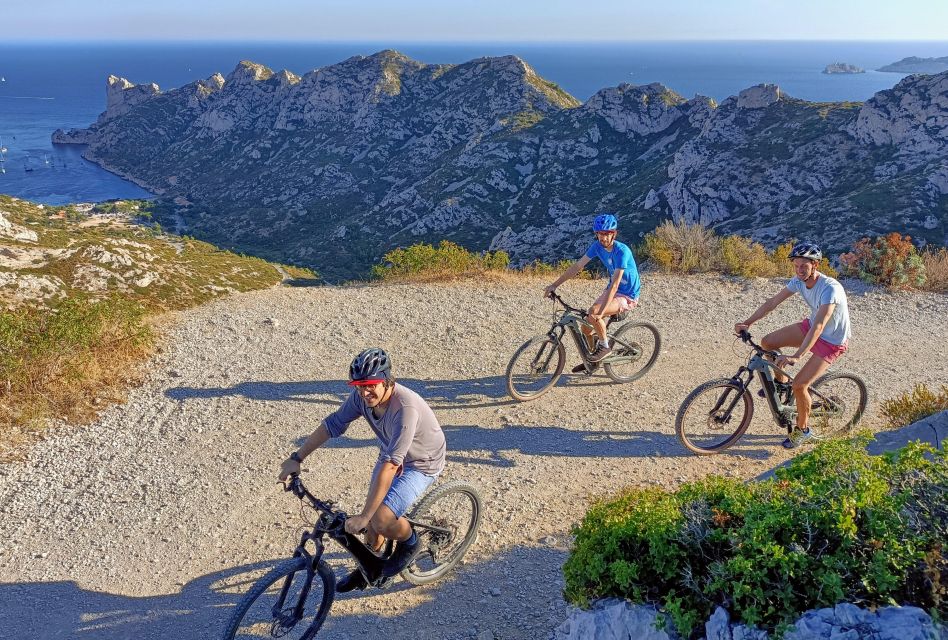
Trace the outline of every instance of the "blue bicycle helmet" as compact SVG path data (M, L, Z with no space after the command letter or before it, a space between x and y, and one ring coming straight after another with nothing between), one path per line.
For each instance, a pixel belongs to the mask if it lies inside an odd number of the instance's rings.
M594 221L593 228L594 232L615 231L617 228L617 218L612 214L605 213L597 216Z

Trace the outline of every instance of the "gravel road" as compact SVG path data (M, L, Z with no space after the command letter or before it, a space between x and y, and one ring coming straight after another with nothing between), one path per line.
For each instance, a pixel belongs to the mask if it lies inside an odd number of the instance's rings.
M701 381L732 374L747 352L728 334L733 324L783 285L779 280L734 281L718 278L645 275L638 317L655 323L663 333L664 349L655 369L640 382L618 386L603 377L567 377L542 400L520 404L507 398L502 374L512 351L527 338L548 329L551 305L540 297L545 281L275 289L229 297L177 316L144 384L90 426L63 430L33 448L27 462L0 466L0 638L215 638L228 616L241 576L290 553L302 523L298 503L274 482L279 463L348 392L343 380L353 353L373 344L390 351L399 380L428 398L446 430L449 452L445 479L463 478L480 486L487 508L480 535L464 566L440 584L411 588L400 581L389 590L340 596L319 638L541 638L566 616L560 568L568 553L570 531L592 499L630 485L674 486L713 472L748 479L788 458L762 404L746 437L728 453L704 459L688 454L675 439L673 421L680 402ZM878 402L920 383L940 384L948 379L948 296L921 294L891 294L847 281L855 336L850 351L835 367L863 374L870 386L869 426L879 428ZM377 449L368 426L363 423L306 462L306 484L350 511L360 509ZM759 333L803 317L804 303L792 299L762 324ZM570 282L560 291L577 305L588 304L603 282ZM331 560L341 573L343 557L331 547ZM577 361L570 345L566 369Z

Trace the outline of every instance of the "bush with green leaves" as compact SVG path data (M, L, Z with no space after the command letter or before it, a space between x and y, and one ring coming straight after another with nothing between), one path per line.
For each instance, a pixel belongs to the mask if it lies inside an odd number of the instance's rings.
M823 443L777 472L775 479L750 484L714 476L685 485L673 494L656 488L632 489L592 507L575 533L575 546L564 567L566 598L581 607L598 598L615 597L662 606L684 636L693 635L719 604L744 623L781 630L807 610L847 601L870 606L910 602L940 617L948 616L948 563L943 546L948 536L948 454L914 443L896 454L874 457L865 452L867 437Z
M509 255L502 251L478 253L472 252L450 241L442 240L437 247L424 243L415 244L408 247L395 249L383 255L383 264L374 266L371 272L374 278L384 280L417 279L447 279L453 277L472 275L495 270L505 270L509 264Z

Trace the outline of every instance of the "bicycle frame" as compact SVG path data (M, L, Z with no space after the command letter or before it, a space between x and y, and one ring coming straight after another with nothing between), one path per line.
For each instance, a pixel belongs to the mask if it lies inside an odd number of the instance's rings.
M584 363L588 366L592 365L588 359L590 353L583 330L584 326L594 331L593 325L585 320L586 311L568 305L561 297L554 293L552 297L564 307L564 311L560 317L554 321L553 325L547 334L556 344L561 343L565 332L569 331ZM608 356L595 365L616 364L637 359L637 355L622 355L617 354ZM617 321L624 318L623 313L609 317L606 323L607 328ZM555 352L554 348L543 364L543 371L547 368ZM630 345L618 341L625 349L631 349Z
M787 382L782 384L792 384L794 378L771 362L763 357L764 355L779 356L779 353L766 350L752 340L749 333L745 332L739 337L754 348L755 352L746 366L742 366L731 380L740 387L742 392L748 389L755 373L760 380L773 418L779 425L787 429L789 434L792 430L797 413L796 404L784 404L779 397L776 388L775 371L787 377ZM838 410L835 403L818 391L812 388L808 391L823 403L820 411L826 411L827 407L831 413ZM728 415L734 407L740 396L739 394L728 408ZM747 379L743 377L746 373ZM717 405L715 409L721 408Z
M311 494L303 485L298 476L294 475L285 490L293 493L302 500L307 499L313 508L321 514L314 525L312 532L304 532L294 552L294 557L307 557L308 578L305 590L308 594L309 585L316 565L324 553L323 536L327 535L352 555L364 577L371 586L383 587L394 577L382 577L386 557L390 554L393 541L387 539L382 557L378 555L354 535L345 530L345 523L348 517L345 512L334 510L332 502L323 502ZM416 528L446 535L452 534L449 529L405 518ZM314 552L310 553L306 546L309 541L313 542ZM277 604L281 603L286 595L282 592ZM305 596L298 605L301 609ZM283 589L286 590L289 585L289 580Z

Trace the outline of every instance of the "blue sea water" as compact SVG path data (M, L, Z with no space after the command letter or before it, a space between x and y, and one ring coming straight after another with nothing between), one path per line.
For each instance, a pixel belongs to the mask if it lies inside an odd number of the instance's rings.
M523 58L541 74L583 101L602 88L626 82L638 85L658 81L687 98L699 94L722 100L756 83L776 83L789 95L813 101L866 100L876 92L893 86L904 76L872 70L910 55L924 57L948 55L948 42L780 42L750 41L744 42L554 43L246 43L0 44L0 143L8 149L0 182L0 192L49 204L149 196L144 190L81 159L79 147L52 145L49 137L56 128L87 127L105 107L105 78L112 73L137 83L156 82L164 91L219 72L227 74L244 58L299 74L357 55L367 55L388 47L428 63L460 63L480 56L514 54ZM822 75L826 64L842 61L868 69L864 75Z

